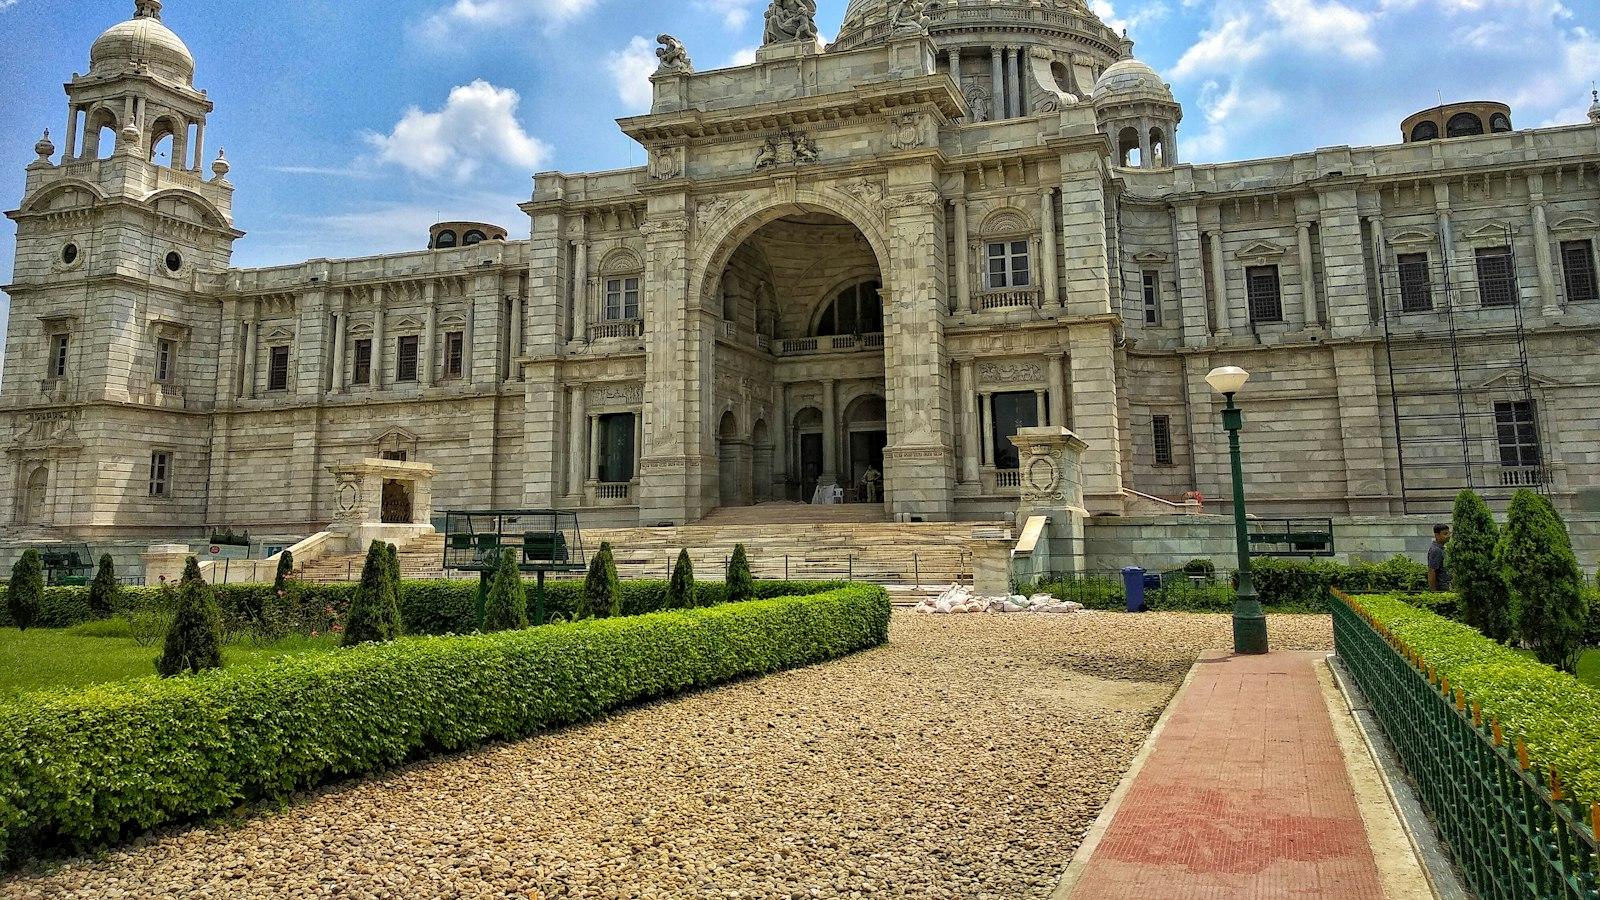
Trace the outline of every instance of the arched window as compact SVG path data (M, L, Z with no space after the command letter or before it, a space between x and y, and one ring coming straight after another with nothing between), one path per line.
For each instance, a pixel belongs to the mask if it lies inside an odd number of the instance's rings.
M84 134L83 158L110 158L115 149L118 131L118 124L115 114L102 107L93 111L86 120Z
M435 243L435 249L445 249L457 247L457 236L455 232L451 230L445 230L438 233Z
M821 336L882 333L883 329L883 320L880 283L874 279L856 284L841 291L826 308L817 322L815 334Z
M1491 133L1500 133L1509 132L1513 130L1509 117L1502 113L1495 113L1490 118L1490 129Z
M1138 167L1142 164L1139 134L1138 130L1132 127L1122 128L1118 136L1118 153L1121 166L1127 168Z
M472 230L465 233L462 242L463 246L472 246L483 242L486 238L485 234L478 230Z
M1151 128L1149 137L1151 152L1150 168L1162 168L1168 166L1164 132L1159 128Z
M149 162L175 168L180 168L180 161L174 157L177 130L175 122L171 119L164 117L155 122L150 131Z
M1421 122L1414 126L1411 133L1411 141L1416 142L1434 140L1439 137L1439 131L1437 123L1430 120Z
M1071 93L1071 78L1070 71L1066 65L1059 61L1054 61L1051 66L1052 74L1058 88L1062 92L1067 93Z
M1446 135L1451 138L1484 134L1484 128L1482 120L1475 114L1468 112L1454 114L1446 123Z

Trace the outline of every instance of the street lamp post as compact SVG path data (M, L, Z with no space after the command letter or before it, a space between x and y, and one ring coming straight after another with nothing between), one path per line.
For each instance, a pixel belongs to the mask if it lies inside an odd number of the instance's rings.
M1241 454L1240 432L1243 425L1242 409L1235 404L1235 396L1250 378L1249 373L1239 367L1229 366L1213 370L1207 377L1208 384L1227 399L1223 413L1223 425L1229 437L1233 491L1233 505L1238 566L1233 624L1234 650L1240 654L1266 654L1269 648L1265 613L1253 586Z

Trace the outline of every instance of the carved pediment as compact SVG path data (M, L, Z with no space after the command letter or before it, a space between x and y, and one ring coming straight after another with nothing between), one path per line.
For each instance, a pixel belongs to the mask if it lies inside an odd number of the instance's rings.
M358 322L349 327L349 334L352 336L365 338L372 334L373 329L371 324L366 322Z
M1600 229L1600 223L1590 217L1582 215L1575 215L1563 219L1551 227L1551 231L1559 233L1574 233L1593 232Z
M1027 216L1019 210L1008 208L992 212L985 220L979 233L986 238L1016 236L1029 233L1032 229Z
M643 271L643 265L639 257L631 250L625 248L615 250L608 254L601 263L599 274L603 276L637 273Z
M420 331L423 327L423 323L414 317L408 316L402 316L395 320L393 324L394 331Z
M1517 369L1507 369L1500 372L1478 386L1477 390L1485 392L1499 390L1522 392L1522 372ZM1560 387L1563 382L1530 370L1528 374L1529 385L1534 388Z
M1138 263L1145 264L1164 264L1168 262L1170 258L1169 254L1163 252L1150 250L1133 255L1133 260Z
M1436 236L1433 232L1423 229L1409 229L1398 232L1390 237L1388 241L1391 245L1400 246L1430 245L1436 242Z
M268 341L273 342L293 341L295 335L294 330L279 326L267 332L265 336Z
M1286 248L1274 242L1266 240L1254 240L1236 252L1236 258L1247 260L1260 260L1281 257L1286 252Z
M401 426L393 426L380 433L371 440L373 444L415 444L419 439L419 435Z
M446 330L454 330L463 329L466 324L466 320L464 316L457 314L446 316L438 324Z
M1507 224L1499 222L1492 222L1483 225L1466 233L1464 237L1468 242L1489 245L1510 243L1513 234L1512 229Z

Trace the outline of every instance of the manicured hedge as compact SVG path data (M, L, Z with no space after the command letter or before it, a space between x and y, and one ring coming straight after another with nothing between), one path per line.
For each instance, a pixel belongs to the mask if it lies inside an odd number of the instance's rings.
M1326 613L1333 588L1352 593L1412 593L1426 590L1427 566L1402 556L1384 562L1344 564L1326 560L1259 558L1252 560L1253 583L1260 601L1269 611L1291 613ZM1195 584L1175 572L1166 578L1163 588L1146 594L1147 607L1153 611L1232 612L1235 593L1228 577L1210 584ZM1042 583L1039 588L1062 599L1083 603L1087 608L1102 610L1126 610L1125 592L1119 574Z
M159 825L200 817L252 801L278 798L330 780L377 771L412 759L591 719L634 702L841 656L886 642L890 611L888 595L876 586L854 585L822 594L567 624L490 635L415 638L287 659L272 665L163 680L152 678L101 685L80 691L42 693L0 705L0 861L105 846Z
M1465 691L1470 700L1481 705L1485 715L1499 720L1509 741L1521 736L1527 743L1531 760L1544 770L1554 765L1571 794L1583 803L1600 802L1600 692L1557 670L1491 640L1474 629L1410 605L1395 596L1351 597L1351 602L1367 612L1448 679L1451 686Z
M476 630L475 611L477 580L403 581L400 601L402 618L408 634L421 635L466 634ZM45 590L36 627L62 628L76 625L94 618L88 606L88 587L52 587ZM226 623L247 621L276 599L271 584L234 584L214 587ZM663 580L622 581L622 615L635 615L665 609L667 582ZM295 585L294 602L315 608L332 607L341 620L356 587L350 583ZM571 619L577 607L583 582L575 580L547 581L547 614ZM757 599L812 594L842 586L842 582L757 581ZM119 593L119 612L148 607L163 601L160 587L125 587ZM701 606L722 604L726 586L720 581L698 584L698 595ZM0 589L0 627L12 625L5 609L3 589ZM526 585L531 606L534 583Z

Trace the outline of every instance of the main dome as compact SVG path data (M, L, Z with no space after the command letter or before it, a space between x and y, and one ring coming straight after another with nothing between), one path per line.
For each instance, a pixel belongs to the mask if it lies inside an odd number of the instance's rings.
M930 18L930 29L937 43L953 42L965 46L976 46L986 33L1007 33L1032 36L1045 45L1060 42L1063 49L1085 50L1115 60L1120 38L1090 10L1083 0L988 0L961 2L950 0L932 0L926 3L925 12ZM830 49L851 50L886 40L890 37L890 7L899 0L849 0L839 33Z
M116 24L106 31L93 43L90 53L90 75L115 75L145 65L157 76L183 85L191 85L195 69L195 62L192 54L183 41L160 21L160 4L146 1L139 3L135 18Z

